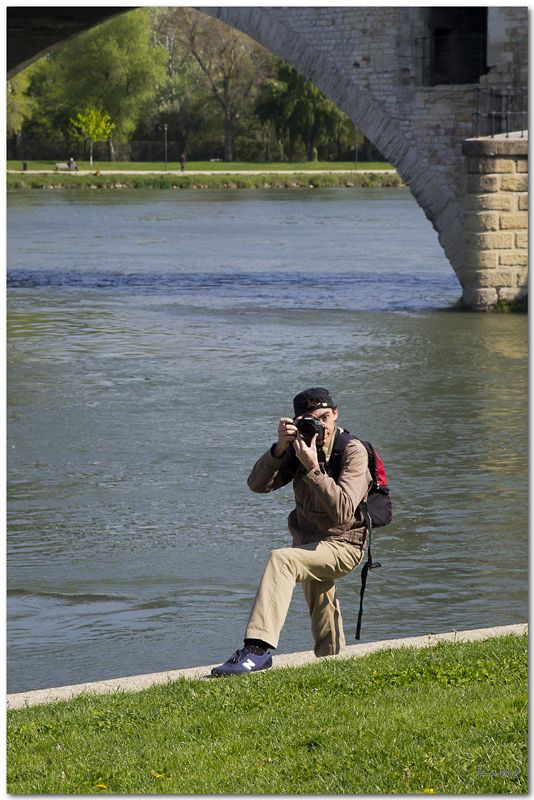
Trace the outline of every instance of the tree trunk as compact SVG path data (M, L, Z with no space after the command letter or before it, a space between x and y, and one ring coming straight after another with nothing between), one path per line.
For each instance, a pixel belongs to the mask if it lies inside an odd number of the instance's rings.
M290 162L295 160L294 156L295 152L295 139L291 137L289 140L288 149L288 154Z
M90 165L92 168L93 164L93 142L94 141L90 140L90 149L89 153L90 157Z
M313 139L309 138L306 145L307 159L308 162L314 161L314 143Z
M224 136L224 162L231 162L234 160L235 140L235 128L233 123L227 121L225 125Z
M109 161L111 162L115 161L116 157L115 149L113 141L111 137L109 137L108 142Z

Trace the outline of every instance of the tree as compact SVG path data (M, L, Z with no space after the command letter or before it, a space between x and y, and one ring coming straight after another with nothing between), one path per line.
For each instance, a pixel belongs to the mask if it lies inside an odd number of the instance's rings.
M91 106L105 108L115 122L117 140L125 141L142 118L157 92L159 86L165 79L165 54L162 48L154 45L151 29L149 10L143 8L117 16L78 38L75 44L65 46L62 59L63 67L69 77L69 107L78 106L81 96ZM110 139L110 157L113 157L112 139Z
M16 75L15 77L7 82L6 113L7 111L7 132L8 136L15 136L21 132L24 122L31 117L32 112L35 102L27 93L31 78L31 74L30 70L25 70Z
M163 48L167 55L167 77L165 82L161 84L152 115L136 130L136 135L149 132L153 134L154 126L160 127L165 122L168 126L170 138L178 141L178 152L187 151L190 143L194 138L196 142L208 131L216 115L211 89L206 76L191 53L183 37L181 9L173 7L152 8L152 28L155 42Z
M115 124L113 136L118 141L126 141L154 101L160 85L165 79L166 54L162 48L154 44L150 22L149 9L142 8L120 15L70 40L51 54L38 62L40 68L32 82L31 93L38 99L40 108L35 127L47 136L66 134L71 118L82 108L103 108L109 113ZM113 141L110 136L110 157L113 158Z
M174 8L177 25L176 39L187 47L206 77L212 96L222 115L224 134L224 161L233 161L235 154L235 143L241 119L252 112L254 99L260 82L266 76L273 61L272 55L244 35L197 11L187 8Z
M31 67L18 74L12 79L7 82L6 103L6 130L8 138L14 139L17 156L20 152L20 145L23 127L26 122L31 118L35 105L35 101L27 93L30 84L32 72Z
M306 158L310 161L317 157L317 148L330 142L335 142L342 132L348 118L312 84L303 77L293 68L285 62L279 62L276 78L265 80L256 105L256 114L263 123L272 123L279 137L287 137L289 141L290 158L293 158L296 144L300 139L305 146Z
M66 106L65 93L65 76L58 65L55 56L49 54L40 59L29 69L33 70L30 79L27 94L33 101L33 112L30 119L26 120L23 128L23 132L26 138L42 139L50 142L65 138L68 123L69 111ZM69 113L74 113L76 109L72 109Z
M74 120L71 117L70 121L75 129L74 134L75 138L82 139L89 142L90 154L90 165L93 166L93 146L95 142L106 141L110 138L112 132L115 126L108 114L100 108L88 108L83 112L79 112Z

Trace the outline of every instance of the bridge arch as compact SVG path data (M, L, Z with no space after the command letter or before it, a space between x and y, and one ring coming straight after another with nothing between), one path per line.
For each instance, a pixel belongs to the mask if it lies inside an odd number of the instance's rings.
M297 28L290 26L287 14L277 19L276 10L268 7L198 7L198 10L215 17L246 34L287 62L308 80L315 84L325 95L350 117L352 121L393 165L438 233L439 240L453 268L460 267L462 259L463 216L450 186L436 181L432 174L432 165L402 134L397 120L388 114L376 99L330 57L302 35ZM330 27L334 27L333 16L340 11L352 11L352 9L298 9L298 11L312 11L317 22L330 20ZM358 28L357 18L351 13L351 20ZM324 28L319 24L315 29L320 32ZM303 18L297 12L293 19Z

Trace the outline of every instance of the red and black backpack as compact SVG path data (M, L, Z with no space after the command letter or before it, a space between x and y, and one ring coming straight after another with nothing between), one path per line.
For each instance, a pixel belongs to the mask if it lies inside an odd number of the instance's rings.
M342 455L345 448L349 441L356 439L365 447L368 457L368 468L372 478L372 482L366 502L362 502L360 506L365 518L366 512L370 519L371 527L376 528L386 526L393 520L392 509L392 504L384 465L377 451L370 443L355 436L346 430L337 432L332 451L327 467L327 473L337 482L340 476Z

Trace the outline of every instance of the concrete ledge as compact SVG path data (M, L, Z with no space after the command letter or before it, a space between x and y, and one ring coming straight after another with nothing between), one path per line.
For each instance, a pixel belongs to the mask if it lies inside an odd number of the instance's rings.
M34 705L67 700L82 694L103 694L117 692L137 692L158 684L164 684L182 679L196 679L211 678L210 672L213 665L190 668L107 680L11 694L7 695L7 709L18 709ZM460 642L479 641L497 636L508 635L526 635L528 631L528 623L521 624L452 632L389 640L383 640L366 644L349 645L341 654L325 657L330 660L336 660L361 657L380 650L404 648L421 648L433 646L441 641ZM273 668L296 667L318 662L312 650L273 657Z
M525 131L523 138L520 132L510 133L508 137L504 134L500 134L494 137L483 137L464 140L462 144L462 151L465 156L502 156L506 155L517 156L528 156L528 131Z

